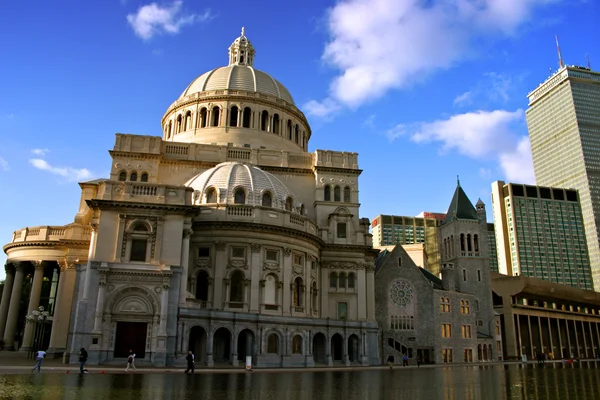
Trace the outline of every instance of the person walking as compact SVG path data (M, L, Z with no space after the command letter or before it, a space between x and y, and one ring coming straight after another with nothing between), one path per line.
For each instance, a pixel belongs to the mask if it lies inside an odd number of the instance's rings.
M36 363L32 370L33 373L37 368L38 373L40 373L43 360L45 357L46 356L46 352L42 350L38 350L36 354Z
M88 354L86 350L82 347L80 350L79 357L80 369L80 373L83 374L87 372L87 369L84 369L84 366L87 360L88 356Z
M417 360L417 366L420 367L420 366L423 362L423 360L421 355L420 353L417 357L416 362Z
M193 374L195 369L195 357L192 351L190 350L187 355L186 358L187 364L187 368L185 371L186 375L190 369L192 374Z
M127 362L127 366L125 370L127 373L129 370L129 368L133 368L134 373L136 371L135 362L134 363L136 354L131 350L130 350Z
M407 354L405 353L404 352L403 359L403 366L405 367L409 365L408 358Z

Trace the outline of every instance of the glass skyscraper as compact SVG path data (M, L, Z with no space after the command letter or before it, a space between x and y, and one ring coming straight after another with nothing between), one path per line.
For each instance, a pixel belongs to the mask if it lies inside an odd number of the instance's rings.
M578 190L589 254L593 282L595 290L600 290L600 110L600 73L594 72L587 68L572 66L564 66L529 94L529 108L526 113L536 180L537 185L552 187L572 188Z

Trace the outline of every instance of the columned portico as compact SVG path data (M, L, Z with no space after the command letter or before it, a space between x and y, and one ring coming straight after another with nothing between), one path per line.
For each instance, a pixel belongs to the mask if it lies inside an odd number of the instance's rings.
M12 289L15 275L13 265L7 263L5 266L6 275L2 297L0 304L0 337L3 338L4 336L4 331L6 326L6 322L9 308Z
M67 350L67 339L71 312L73 301L76 276L76 266L74 262L65 260L60 263L60 274L53 322L48 353L51 356L58 357Z
M29 301L29 304L27 310L27 315L39 307L44 273L44 269L47 264L42 261L32 262L34 268L34 272ZM20 349L22 351L30 351L31 349L32 339L36 324L26 322L22 345Z
M13 285L13 289L11 292L10 302L5 330L4 334L5 350L15 350L15 335L17 326L22 289L24 277L25 266L21 263L17 263L13 263L15 270L15 276Z

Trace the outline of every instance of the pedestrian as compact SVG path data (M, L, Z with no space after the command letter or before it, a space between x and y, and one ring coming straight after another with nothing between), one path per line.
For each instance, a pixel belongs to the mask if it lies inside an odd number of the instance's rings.
M46 352L42 350L38 350L36 354L36 363L32 370L33 373L37 368L38 373L42 372L41 371L41 367L44 357L45 359L46 353Z
M422 365L423 360L421 355L419 354L417 357L416 362L417 360L417 366L420 367L421 363Z
M403 358L403 366L405 367L409 365L408 359L409 361L409 359L406 353L404 353Z
M87 360L88 356L88 354L86 350L82 347L80 350L79 356L80 370L80 374L87 373L87 369L84 369L84 366Z
M136 370L135 364L134 362L136 354L131 350L130 349L129 355L127 361L127 366L125 370L127 373L129 370L129 368L133 368L134 373Z
M187 372L191 370L192 375L194 373L195 365L195 357L192 351L190 350L187 355L186 357L187 363L187 368L185 371L186 375L187 374L189 373Z

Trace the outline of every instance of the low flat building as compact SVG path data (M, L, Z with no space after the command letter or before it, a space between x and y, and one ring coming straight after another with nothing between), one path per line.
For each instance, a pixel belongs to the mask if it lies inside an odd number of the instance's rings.
M535 359L541 352L554 359L569 358L596 358L600 348L600 293L577 288L540 279L523 276L507 276L493 273L492 280L492 287L495 311L500 315L502 339L504 346L504 359L519 359L523 356Z

